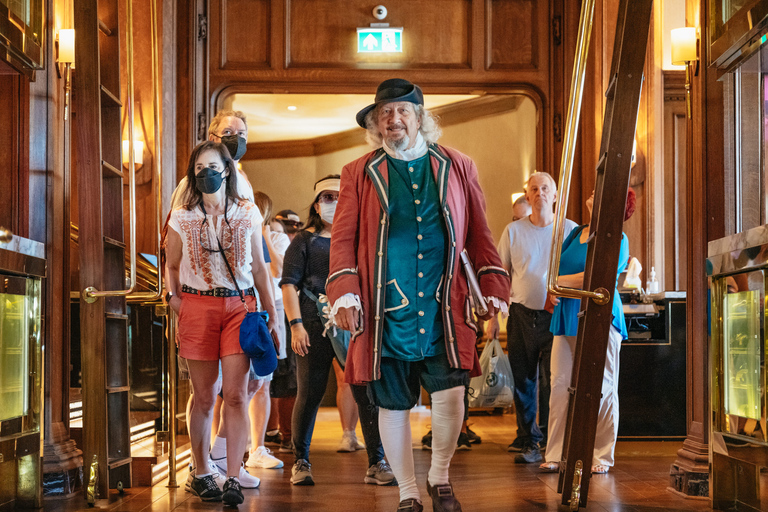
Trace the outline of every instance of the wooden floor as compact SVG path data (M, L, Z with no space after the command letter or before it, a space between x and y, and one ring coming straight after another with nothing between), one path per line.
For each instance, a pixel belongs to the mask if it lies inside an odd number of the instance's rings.
M311 456L316 486L298 487L289 485L292 454L277 454L285 463L285 468L277 470L250 470L262 480L260 489L245 492L246 502L238 508L242 511L280 512L287 511L335 512L346 511L395 512L399 499L397 487L379 487L362 483L367 461L364 450L353 453L337 453L335 449L342 433L336 409L323 408L318 416ZM455 490L466 512L530 511L559 511L560 496L557 492L558 474L544 474L538 471L538 465L518 465L506 448L513 438L514 415L471 416L470 424L482 438L482 444L473 446L471 451L457 452L452 462L451 475ZM618 442L615 466L608 474L592 477L587 511L640 512L710 510L709 501L685 499L667 490L669 467L683 442ZM207 504L183 490L187 472L185 468L178 476L180 488L170 490L163 483L150 488L131 488L120 497L116 492L97 502L96 508L111 511L221 510L222 504ZM420 450L420 438L429 428L430 414L428 409L418 408L412 414L412 421L417 477L426 511L432 510L425 488L431 452ZM47 501L45 510L64 512L93 510L79 496L66 501Z

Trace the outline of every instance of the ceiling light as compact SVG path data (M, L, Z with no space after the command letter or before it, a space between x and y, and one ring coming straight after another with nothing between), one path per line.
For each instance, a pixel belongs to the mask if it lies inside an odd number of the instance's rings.
M289 106L286 108L290 111L294 111L297 110L297 107L293 105Z

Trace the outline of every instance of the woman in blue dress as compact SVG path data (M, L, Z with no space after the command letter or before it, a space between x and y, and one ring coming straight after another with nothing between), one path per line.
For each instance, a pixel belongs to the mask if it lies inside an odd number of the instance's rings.
M554 336L551 357L551 378L550 413L548 423L548 443L545 455L545 462L540 465L540 469L550 472L557 472L562 455L568 408L569 394L579 320L577 315L580 309L580 299L560 298L551 297L555 305L550 328ZM614 464L614 452L618 429L619 414L618 391L619 355L621 341L628 338L619 291L614 291L611 324L602 385L602 392L591 471L596 474L605 474ZM572 288L582 288L587 254L587 239L589 235L589 224L574 229L563 243L558 285ZM629 256L627 236L622 233L617 277L627 265ZM633 214L635 205L635 194L630 188L624 214L625 222ZM591 219L594 196L594 192L586 202Z

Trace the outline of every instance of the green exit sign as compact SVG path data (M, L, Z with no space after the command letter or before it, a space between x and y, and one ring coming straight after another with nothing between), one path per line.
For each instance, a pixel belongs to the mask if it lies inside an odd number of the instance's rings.
M403 27L399 28L357 28L358 53L389 53L402 52L402 39Z

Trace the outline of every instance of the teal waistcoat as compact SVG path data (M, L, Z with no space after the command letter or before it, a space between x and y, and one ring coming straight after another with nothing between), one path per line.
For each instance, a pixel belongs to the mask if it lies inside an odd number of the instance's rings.
M403 360L415 361L434 356L444 352L442 319L440 313L441 287L444 273L447 236L440 208L439 194L431 169L429 155L409 162L387 157L389 173L389 227L387 247L387 261L382 356Z

